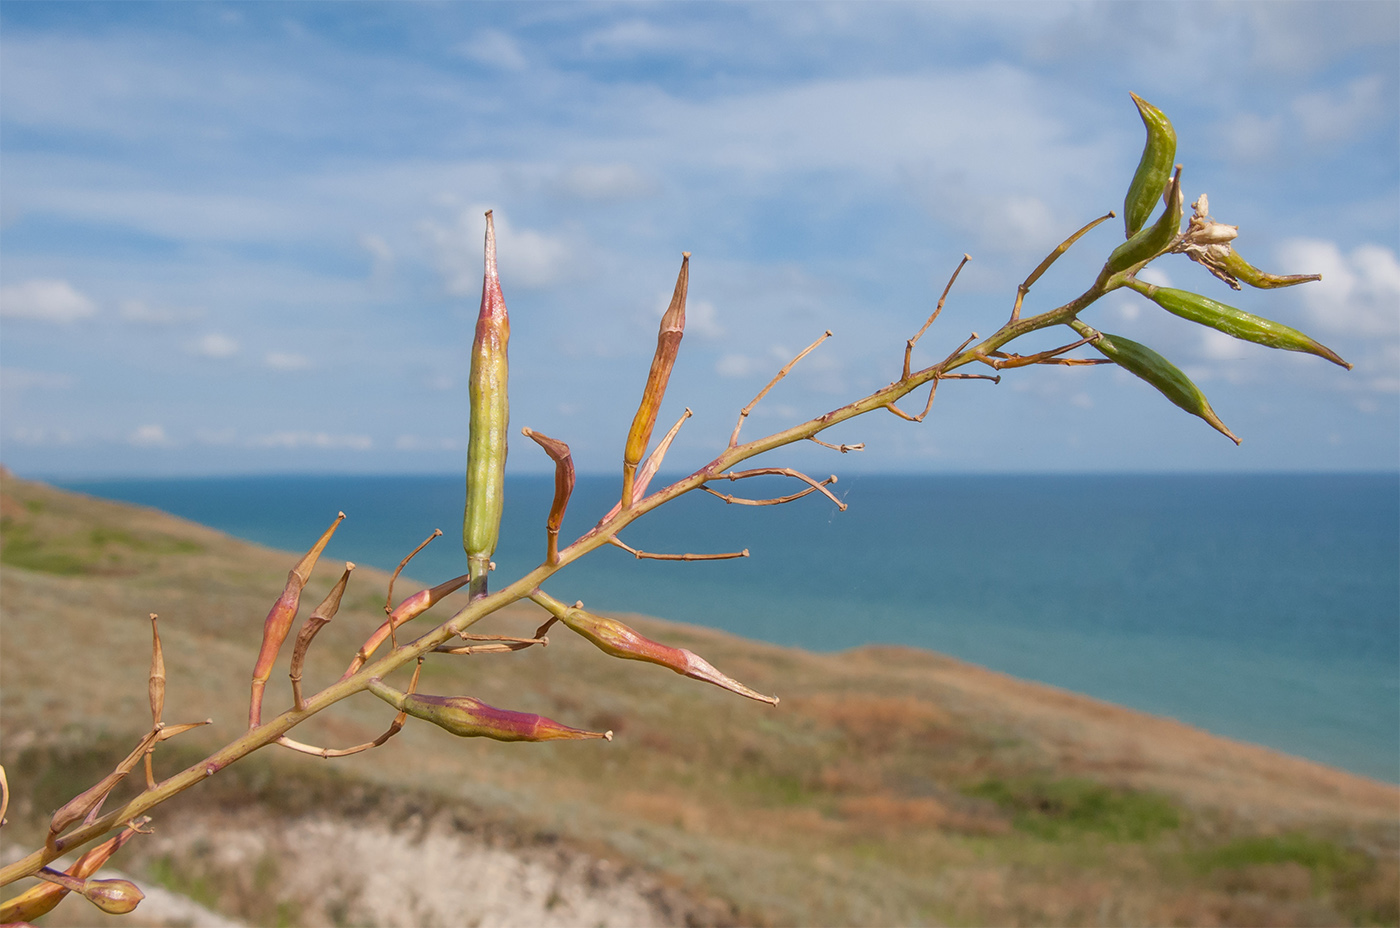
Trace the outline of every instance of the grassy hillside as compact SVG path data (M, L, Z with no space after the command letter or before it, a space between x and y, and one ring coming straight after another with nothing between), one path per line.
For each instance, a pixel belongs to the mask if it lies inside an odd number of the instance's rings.
M824 655L761 644L700 628L630 616L643 634L697 651L727 673L783 701L769 708L649 665L612 660L557 626L548 647L507 655L439 656L426 664L421 690L539 712L575 726L613 729L616 740L530 745L459 739L412 719L401 735L374 752L329 762L297 755L255 756L155 813L162 837L231 809L276 824L318 815L366 829L438 814L511 847L565 846L651 879L678 921L855 924L1396 924L1400 790L1340 771L918 650L881 647ZM167 775L240 730L263 617L294 559L156 512L82 497L6 476L0 501L3 705L0 756L18 796L4 848L38 840L48 812L97 778L148 726L149 612L160 613L168 669L167 721L215 718L215 725L166 744L157 775ZM160 840L139 838L123 852L123 866L259 924L340 920L289 895L290 878L232 876L196 853L159 853ZM306 676L313 687L332 681L382 615L386 575L358 569L341 613L317 640ZM393 713L368 695L336 707L298 731L300 740L338 747L374 738ZM491 618L489 632L529 634L543 614L531 605ZM268 691L268 712L288 701L284 656ZM315 603L338 574L338 564L321 564L307 596ZM306 526L308 545L325 526Z

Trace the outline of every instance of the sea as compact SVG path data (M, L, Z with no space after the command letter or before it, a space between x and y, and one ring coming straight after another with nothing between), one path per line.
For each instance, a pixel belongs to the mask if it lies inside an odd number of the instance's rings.
M550 594L600 611L643 613L721 629L751 638L830 653L874 642L923 648L1317 760L1380 780L1400 783L1400 478L1396 474L850 476L833 487L846 511L817 493L782 506L735 506L697 490L642 518L621 535L634 548L663 553L749 551L748 558L697 562L642 560L607 547L564 569L544 586ZM446 533L415 558L405 575L433 584L466 571L459 532L465 493L461 475L443 476L278 476L61 482L66 488L161 509L273 548L305 551L340 509L348 514L327 556L390 569L436 527ZM506 582L542 561L553 478L523 476L509 479L495 576ZM610 477L580 477L564 525L564 542L584 532L616 502L620 480ZM775 496L794 491L789 482L759 477L744 492Z

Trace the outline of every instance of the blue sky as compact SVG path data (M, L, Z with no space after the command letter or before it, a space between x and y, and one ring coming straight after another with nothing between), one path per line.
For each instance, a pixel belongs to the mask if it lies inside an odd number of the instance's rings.
M483 210L496 209L503 286L512 317L512 420L569 441L584 471L615 470L682 251L693 252L689 327L661 423L694 409L669 462L688 470L720 449L739 409L786 359L828 327L836 334L758 407L745 434L779 428L885 385L963 251L973 258L920 352L925 364L1004 319L1023 276L1070 231L1121 203L1144 137L1128 91L1147 97L1175 121L1187 201L1206 191L1216 219L1241 226L1238 251L1270 271L1324 273L1324 282L1286 291L1234 293L1183 258L1162 262L1152 277L1303 328L1357 364L1350 374L1318 359L1216 338L1124 291L1088 312L1090 324L1153 345L1194 377L1244 444L1239 448L1123 373L1106 367L1015 370L1000 383L947 383L921 426L884 416L843 426L835 440L867 442L862 456L797 448L783 460L826 471L1303 470L1395 469L1400 458L1400 54L1400 5L1256 3L1185 4L106 4L4 4L0 19L0 461L24 475L458 471L465 457L467 347L479 297ZM1080 292L1123 233L1109 222L1083 239L1030 293L1027 310L1048 309ZM517 438L510 462L515 473L548 470L544 454ZM1023 351L1071 340L1048 335Z

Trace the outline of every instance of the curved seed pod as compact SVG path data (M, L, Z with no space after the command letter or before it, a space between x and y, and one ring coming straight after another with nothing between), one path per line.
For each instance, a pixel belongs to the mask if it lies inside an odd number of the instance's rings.
M1194 293L1150 284L1133 279L1128 285L1175 315L1212 328L1236 338L1274 348L1315 354L1348 369L1353 367L1330 349L1303 333L1277 322L1245 312Z
M486 222L483 292L471 355L469 382L470 418L463 543L467 555L472 596L484 595L491 557L496 548L502 518L509 409L507 390L508 369L507 352L510 330L507 309L500 286L496 260L496 245L492 213L487 211Z
M128 880L90 880L85 883L82 892L83 896L105 913L113 915L125 915L136 909L138 905L145 897L143 892Z
M719 671L708 662L687 649L667 646L646 638L619 621L589 613L577 607L569 607L540 591L532 598L567 626L610 656L658 664L685 676L710 683L748 698L774 705L779 702L778 697L760 694Z
M1125 238L1130 238L1144 226L1170 176L1175 156L1177 140L1172 123L1161 111L1135 94L1130 93L1147 131L1146 143L1141 158L1126 195L1124 203Z
M555 463L555 493L546 525L547 533L546 563L557 564L559 560L558 538L564 515L575 484L575 470L570 450L567 444L526 427L521 431L541 446Z
M1321 274L1275 275L1264 272L1254 267L1235 251L1231 249L1221 260L1222 269L1231 277L1258 289L1272 289L1292 286L1307 282L1321 280Z
M1099 333L1076 319L1071 325L1082 337L1090 338L1095 348L1119 366L1148 383L1181 409L1204 420L1238 445L1240 441L1223 423L1213 410L1203 392L1178 368L1152 349L1121 336Z
M281 647L295 619L302 590L309 579L319 557L346 514L341 511L331 525L289 574L283 593L274 604L265 621L263 638L252 676L249 719L250 730L261 724L261 708L264 690Z
M417 694L406 694L389 687L376 678L369 682L369 690L402 712L434 724L456 735L464 737L486 737L501 741L527 741L534 742L554 740L612 739L612 732L590 732L569 727L537 714L498 709L471 697L446 697Z
M622 508L627 509L633 505L635 475L651 436L677 356L685 325L685 305L688 288L688 265L690 254L685 251L671 301L660 323L657 345L642 398L629 431L624 453Z
M1165 210L1156 223L1139 231L1112 252L1104 267L1104 275L1114 274L1151 259L1167 249L1179 233L1183 213L1180 189L1180 168L1174 174L1165 195L1167 201Z

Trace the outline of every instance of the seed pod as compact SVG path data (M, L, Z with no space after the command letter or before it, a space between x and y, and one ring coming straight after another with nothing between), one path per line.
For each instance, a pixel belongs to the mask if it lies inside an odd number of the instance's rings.
M162 646L157 627L158 614L150 613L153 638L151 666L148 679L148 692L152 715L153 726L159 724L162 718L166 686L166 674Z
M539 715L495 708L472 697L446 697L417 694L406 694L389 687L376 678L369 682L369 690L402 712L434 724L456 735L464 737L486 737L501 741L527 741L534 742L554 740L612 739L612 731L600 733L574 729Z
M575 470L569 447L565 442L546 436L527 427L521 431L540 445L555 463L555 493L546 525L547 533L546 563L553 565L559 562L558 538L564 515L575 484Z
M470 420L463 537L473 598L484 595L491 557L497 545L502 515L509 412L507 389L508 372L507 353L510 329L507 309L500 286L496 260L496 245L492 213L487 211L486 223L483 291L471 356L469 382Z
M1274 348L1315 354L1348 369L1353 367L1333 351L1305 334L1282 324L1237 309L1200 295L1181 290L1156 286L1139 280L1131 280L1128 285L1171 313L1196 323L1210 327L1236 338Z
M1176 405L1191 414L1201 418L1237 444L1241 442L1223 423L1213 410L1203 392L1178 368L1152 349L1121 336L1099 333L1076 319L1071 325L1083 337L1090 338L1095 348L1119 366L1150 384Z
M702 658L687 649L667 646L646 638L619 621L589 613L577 607L568 607L541 591L532 597L572 630L584 637L605 653L618 658L645 661L663 666L688 677L710 683L743 696L773 705L778 703L778 697L760 694L722 673Z
M1232 249L1221 260L1222 268L1228 275L1255 288L1264 289L1272 289L1292 286L1307 282L1321 280L1321 274L1275 275L1264 272L1254 267Z
M366 641L340 680L344 680L359 670L379 646L390 637L391 631L422 614L444 598L467 583L469 578L463 575L433 587L418 592L404 599Z
M72 890L56 883L45 881L0 904L0 925L32 921L51 911ZM115 837L87 851L67 870L67 874L76 880L85 881L103 865L118 849L139 832L127 829Z
M1147 131L1146 143L1139 164L1130 184L1124 203L1125 238L1130 238L1144 226L1170 176L1175 155L1177 141L1174 129L1168 118L1158 109L1135 94L1131 95Z
M145 898L143 892L131 882L126 880L117 879L96 881L90 880L85 883L82 892L83 896L105 913L113 915L123 915L135 910L140 902Z
M633 505L635 473L648 445L678 352L685 325L685 306L688 288L688 265L690 254L685 251L671 301L661 320L657 344L644 392L629 432L624 453L622 508L627 509Z
M249 718L250 729L261 725L261 707L264 690L281 647L296 617L301 592L309 578L319 557L346 514L342 512L289 574L283 593L274 604L265 621L263 638L252 676Z
M1167 201L1165 210L1156 223L1137 232L1112 252L1104 267L1103 275L1112 275L1149 260L1167 249L1180 231L1180 225L1183 212L1180 188L1180 168L1174 174L1165 195Z

